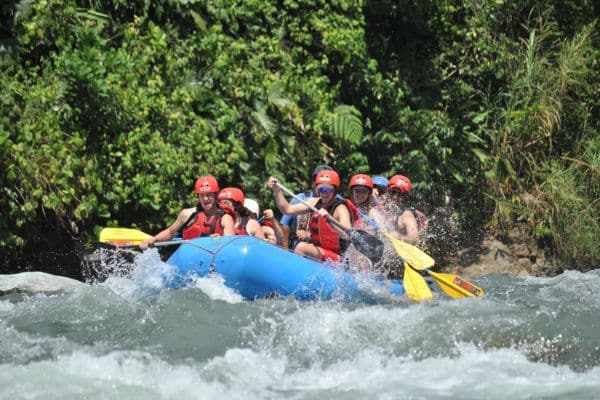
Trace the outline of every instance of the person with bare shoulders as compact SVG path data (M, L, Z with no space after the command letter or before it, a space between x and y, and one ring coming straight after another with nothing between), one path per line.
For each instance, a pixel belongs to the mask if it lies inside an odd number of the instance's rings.
M348 246L348 238L345 231L350 230L352 226L351 216L345 201L336 197L336 193L339 188L340 182L339 174L332 170L322 170L315 177L314 181L318 196L317 198L311 198L305 201L318 210L311 213L309 227L311 236L308 242L302 241L298 243L294 250L295 253L322 261L327 260L340 261L341 255ZM281 213L291 215L300 215L311 211L310 207L302 203L290 204L284 196L281 189L277 184L276 177L270 177L267 184L273 191L276 203ZM342 228L330 223L331 218L335 220Z
M392 236L405 242L414 245L419 244L420 238L418 223L414 212L407 204L412 185L410 180L406 177L401 175L394 175L389 181L386 197L386 211L391 217L393 230L390 232Z
M247 235L256 237L260 239L264 239L262 228L256 219L251 217L251 211L244 206L245 198L245 194L241 189L233 187L229 187L222 189L218 196L219 205L223 210L234 218L234 231L235 235Z
M234 235L234 221L232 217L226 214L218 207L217 198L219 187L217 180L213 176L207 175L197 179L195 185L195 190L198 195L198 203L196 207L187 208L182 210L173 224L154 236L141 242L139 248L144 249L152 246L156 241L166 241L170 240L181 232L183 239L191 239L196 237L213 235L214 234L225 236Z

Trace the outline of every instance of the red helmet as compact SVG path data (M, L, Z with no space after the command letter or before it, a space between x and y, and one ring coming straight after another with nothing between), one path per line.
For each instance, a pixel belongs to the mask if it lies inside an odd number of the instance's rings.
M364 186L370 188L368 189L373 189L373 183L371 177L365 174L359 174L352 176L349 186L351 188L355 186Z
M402 192L409 193L411 192L411 186L412 188L411 182L407 177L400 175L394 175L390 180L388 184L388 189L396 188Z
M217 181L213 176L207 175L208 176L203 176L197 179L195 185L195 189L196 193L200 194L215 193L219 193L219 185Z
M218 201L227 200L243 204L245 199L245 195L241 189L233 187L229 187L222 189L218 196Z
M339 175L335 171L331 170L323 170L318 172L315 178L315 185L324 184L329 184L339 188L340 180Z

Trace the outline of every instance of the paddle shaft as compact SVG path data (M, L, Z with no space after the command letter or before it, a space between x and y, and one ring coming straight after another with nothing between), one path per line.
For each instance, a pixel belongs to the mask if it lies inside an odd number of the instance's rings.
M151 246L149 247L163 247L167 246L185 244L191 242L191 240L173 240L169 241L162 241L156 242ZM125 245L123 246L115 245L118 249L123 249L138 248L141 246L137 245ZM109 244L113 244L111 243L109 242Z
M281 184L282 183L277 182L276 185L282 189L285 192L297 200L301 203L308 207L313 211L318 211L318 209L300 197L295 194L290 190ZM341 229L345 232L348 233L350 230L341 225L337 220L330 216L328 216L327 220L334 225Z

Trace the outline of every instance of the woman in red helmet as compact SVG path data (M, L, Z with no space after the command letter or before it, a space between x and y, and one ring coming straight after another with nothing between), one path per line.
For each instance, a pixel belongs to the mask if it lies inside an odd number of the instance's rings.
M417 244L420 239L418 224L412 209L408 208L407 203L412 186L411 182L407 177L400 175L394 175L389 181L386 194L385 208L386 214L391 220L391 235L398 239L413 245Z
M221 190L218 196L219 205L223 210L234 218L234 231L235 235L247 235L254 236L261 239L264 239L263 229L256 219L250 218L250 211L244 206L245 196L241 189L233 187L228 187Z
M198 203L196 207L187 208L182 210L179 214L175 222L169 227L149 239L145 240L140 243L140 248L144 249L151 246L157 241L166 241L170 240L181 232L184 239L189 239L201 236L208 236L214 234L225 236L234 234L234 222L232 217L218 208L217 197L219 190L219 186L217 180L212 176L207 175L197 179L195 185L195 190L198 195Z
M375 207L375 199L373 195L373 182L370 176L363 174L357 174L351 177L349 186L351 203L349 201L349 207L355 206L354 228L359 229L363 229L373 233L382 229L384 225L384 220L382 216ZM354 214L353 210L350 211Z
M351 230L352 224L349 210L344 201L336 197L336 193L339 188L340 182L339 174L332 170L324 170L317 173L314 181L318 196L317 198L310 198L306 201L318 210L311 213L309 225L311 235L310 242L299 241L294 250L296 253L323 261L329 259L336 261L340 260L340 255L348 246L347 236L343 229L329 223L328 219L334 218L344 229ZM301 203L297 204L290 204L285 198L281 189L277 184L277 178L270 177L267 186L273 190L276 203L281 213L291 215L299 215L312 211L307 205Z

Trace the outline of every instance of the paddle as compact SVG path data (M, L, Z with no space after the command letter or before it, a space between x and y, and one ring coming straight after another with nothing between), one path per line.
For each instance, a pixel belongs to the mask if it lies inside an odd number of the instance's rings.
M432 293L426 282L419 272L418 272L412 268L405 262L404 265L404 270L403 285L406 291L406 295L410 300L419 302L432 299Z
M328 221L348 234L352 243L354 244L359 251L366 255L369 259L375 263L379 262L383 254L383 242L376 237L364 231L351 229L347 229L334 219L332 217L328 217ZM285 192L313 211L318 211L318 209L306 201L295 194L277 181L277 186L281 188Z
M119 248L138 248L141 241L149 238L152 236L139 230L128 228L103 228L100 233L99 242L111 244ZM154 242L153 246L157 247L184 244L190 242L190 240L173 240L169 241Z
M405 276L408 269L407 265L411 267L410 270L423 271L433 277L443 291L451 297L456 298L461 298L471 296L475 296L480 297L484 295L484 291L475 285L455 275L438 273L428 270L436 263L431 257L418 248L393 237L390 233L384 233L392 243L397 252L400 257L406 260L405 269Z
M434 278L442 290L452 298L477 297L484 297L484 290L460 277L452 274L444 273L439 273L428 270L425 271Z
M394 237L389 233L385 233L386 237L390 240L399 256L408 262L411 266L417 270L423 270L432 267L435 263L434 259L418 248L400 240Z
M128 228L103 228L100 233L99 238L99 242L104 243L110 243L114 245L119 247L135 245L139 245L142 241L147 239L152 236L139 230Z
M410 300L417 301L422 301L432 299L432 294L426 282L420 274L410 268L405 261L405 269L403 283L407 296ZM352 241L352 231L358 233L361 240L353 242L357 248L374 262L378 262L381 258L383 249L383 244L379 239L364 231L353 230L349 230L340 225L335 219L329 217L328 221L337 226L344 231L349 233ZM399 241L390 235L395 248L399 255L407 261L419 262L422 265L427 265L431 259L430 267L434 263L432 259L419 249L413 250L409 250L412 246ZM314 211L318 211L316 208L277 182L279 187L294 198ZM400 242L400 245L396 245L395 241ZM375 253L376 257L371 256Z

